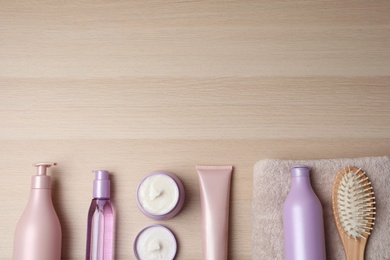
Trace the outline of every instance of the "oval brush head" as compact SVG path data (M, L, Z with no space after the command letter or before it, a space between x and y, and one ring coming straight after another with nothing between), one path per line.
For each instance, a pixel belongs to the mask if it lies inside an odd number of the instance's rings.
M334 182L332 195L333 215L348 259L364 259L364 251L367 239L373 228L376 213L374 192L370 182L364 171L359 168L349 166L340 170L337 174Z

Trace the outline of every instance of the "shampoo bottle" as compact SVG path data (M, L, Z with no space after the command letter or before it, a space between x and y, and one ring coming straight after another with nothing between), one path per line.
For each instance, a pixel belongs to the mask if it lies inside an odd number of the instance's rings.
M110 186L109 173L104 170L95 170L95 178L93 188L93 199L89 208L87 226L87 231L86 260L112 260L114 256L113 246L114 238L114 213L112 205L110 201Z
M291 168L291 189L284 203L283 208L284 245L285 260L326 260L324 228L322 205L312 188L310 181L310 170L308 166L301 165Z
M37 175L32 177L31 188L28 203L17 225L14 238L13 256L13 260L61 260L61 248L62 236L60 222L53 206L51 195L51 177L46 175L46 169L55 164L56 163L39 163L34 165L37 167Z

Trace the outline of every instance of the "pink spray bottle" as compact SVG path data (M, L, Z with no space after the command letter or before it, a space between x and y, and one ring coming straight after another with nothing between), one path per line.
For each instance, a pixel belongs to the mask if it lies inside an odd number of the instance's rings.
M50 166L57 165L54 163L38 163L33 166L37 166L37 175L32 177L29 199L26 207L17 225L14 238L13 260L61 260L61 251L62 235L60 223L57 215L53 206L51 195L51 177L46 175L46 171Z

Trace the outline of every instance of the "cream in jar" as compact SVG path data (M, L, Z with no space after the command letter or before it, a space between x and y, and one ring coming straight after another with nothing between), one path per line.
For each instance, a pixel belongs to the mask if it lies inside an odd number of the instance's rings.
M184 203L185 196L184 187L182 183L178 177L171 173L160 171L148 173L140 182L136 192L137 204L140 210L146 215L151 218L159 220L164 220L169 219L176 215L181 209Z
M140 231L135 239L133 247L134 253L137 260L148 260L152 259L167 260L171 260L175 257L177 250L177 243L174 235L167 227L160 225L151 225L146 227Z

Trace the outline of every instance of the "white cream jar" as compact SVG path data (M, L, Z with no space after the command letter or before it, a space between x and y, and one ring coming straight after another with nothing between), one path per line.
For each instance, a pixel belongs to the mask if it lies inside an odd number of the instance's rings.
M184 204L185 196L184 186L178 177L174 174L162 171L156 171L148 174L141 180L137 188L136 195L137 204L140 210L147 216L153 219L160 220L164 220L169 219L176 215L180 211Z
M146 227L140 231L136 237L134 242L133 249L135 256L137 260L150 260L154 259L165 260L173 260L176 254L177 250L177 244L176 239L173 233L167 227L160 225L155 224Z

